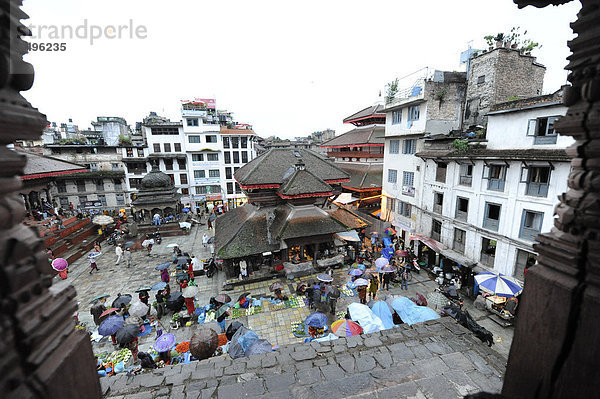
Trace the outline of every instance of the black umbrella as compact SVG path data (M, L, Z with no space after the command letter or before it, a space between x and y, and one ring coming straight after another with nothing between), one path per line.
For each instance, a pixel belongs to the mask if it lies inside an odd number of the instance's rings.
M112 307L116 308L120 308L124 305L126 305L130 303L133 297L129 294L122 294L124 295L120 295L112 302Z
M185 300L181 292L173 292L167 296L166 303L167 308L174 311L180 311L185 301Z
M231 298L229 295L225 294L220 294L214 297L215 301L220 302L218 303L224 304L230 302L231 302Z
M239 296L238 301L238 302L243 298L248 297L246 296L250 295L250 292L246 292Z
M188 257L181 256L183 257L177 257L177 265L184 265L188 263Z
M213 237L210 237L207 241L208 244L214 244L215 240L215 236L211 236Z
M119 344L124 345L129 343L135 339L139 333L139 327L134 324L126 324L120 329L115 333L115 338Z

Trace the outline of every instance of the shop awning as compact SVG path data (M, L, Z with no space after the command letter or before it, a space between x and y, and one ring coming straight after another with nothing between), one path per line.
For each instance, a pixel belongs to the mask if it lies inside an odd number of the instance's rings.
M359 237L357 232L354 230L348 230L350 231L339 233L335 233L334 236L335 237L345 241L352 241L359 242L361 241Z
M381 209L379 209L373 212L371 212L371 216L372 215L376 217L380 217L381 215Z
M359 200L359 198L353 197L351 193L342 193L333 201L341 204L348 204Z
M429 237L422 235L418 234L414 234L409 237L410 240L416 240L420 241L427 246L436 252L439 253L446 248L443 244Z
M463 266L472 267L477 264L477 261L473 261L473 260L459 253L449 249L445 249L441 250L440 254L459 264Z

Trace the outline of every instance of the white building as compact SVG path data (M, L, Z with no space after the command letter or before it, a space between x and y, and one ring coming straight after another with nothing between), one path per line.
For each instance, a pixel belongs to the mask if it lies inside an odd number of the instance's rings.
M551 95L536 97L493 106L488 114L487 145L472 144L462 151L447 138L425 140L424 149L415 154L425 162L421 169L423 176L416 232L424 237L417 247L424 249L423 244L433 243L440 251L426 251L428 263L439 263L440 255L462 265L476 265L522 279L525 266L534 259L533 244L539 231L550 231L553 225L553 212L557 196L566 191L570 162L565 149L575 141L571 138L559 135L554 128L554 122L567 111L561 101L563 95L560 91Z
M230 209L242 205L247 202L247 198L232 175L241 167L252 160L257 157L256 145L257 137L254 131L250 128L242 128L230 129L222 127L220 131L223 148L224 180L226 191L227 204Z
M94 131L102 134L103 144L111 146L116 146L120 144L120 137L129 137L129 128L126 122L126 120L120 117L97 117L97 121L92 121L92 124Z

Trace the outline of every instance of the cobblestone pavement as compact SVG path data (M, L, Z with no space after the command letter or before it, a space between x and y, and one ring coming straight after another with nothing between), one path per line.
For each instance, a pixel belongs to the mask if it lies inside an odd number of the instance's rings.
M68 281L76 287L79 306L79 319L87 324L88 330L96 330L89 309L89 300L100 294L109 294L107 305L115 299L118 293L129 293L135 296L135 290L144 285L151 285L160 281L159 274L154 268L157 264L171 260L172 250L166 246L176 242L184 251L203 259L210 257L210 249L202 245L202 234L212 235L212 231L208 231L205 226L195 226L189 235L174 237L165 237L160 245L155 245L152 251L152 256L147 256L145 250L133 251L133 258L135 265L130 268L125 267L124 261L115 266L116 257L113 246L103 244L102 253L97 262L100 272L89 275L89 263L85 257L71 265ZM292 323L303 321L310 311L307 307L288 309L274 310L268 301L263 301L263 313L238 318L237 320L254 330L260 337L268 340L271 344L285 345L304 341L292 335ZM467 302L466 306L476 320L493 333L496 343L493 348L507 358L512 338L512 328L503 328L489 319L487 312L470 307ZM436 285L423 270L420 274L413 274L413 279L408 285L408 290L402 290L398 287L392 286L389 291L379 291L377 299L384 299L388 295L401 295L412 297L418 292L426 296L435 289ZM197 277L196 282L200 290L196 303L203 305L207 304L210 297L222 292L222 287L225 282L224 273L219 272L213 278ZM234 290L226 293L235 300L242 292L250 292L254 298L270 295L269 288L274 280L237 285ZM182 327L176 330L171 329L168 316L163 316L159 327L165 331L174 333L178 340L188 340L198 326ZM299 281L313 281L315 276L307 276L284 282L283 294L289 296L295 295L294 290ZM93 343L95 353L108 352L115 349L108 339L104 338L99 342ZM357 296L343 297L337 302L337 312L344 311L349 303L358 301ZM147 350L157 335L153 332L140 338L140 350ZM342 269L334 271L334 283L343 284L348 281L347 270ZM216 322L209 322L202 325L219 331ZM172 290L176 290L176 284L171 283ZM151 292L151 303L153 298L155 292ZM336 319L329 315L331 321Z

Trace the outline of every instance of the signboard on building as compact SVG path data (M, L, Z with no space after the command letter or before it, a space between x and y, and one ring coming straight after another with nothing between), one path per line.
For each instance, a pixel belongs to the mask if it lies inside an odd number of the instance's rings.
M207 109L216 109L216 100L214 99L207 99L195 98L192 100L181 100L182 103L187 104L189 103L196 104L200 105L201 104L205 105Z
M211 201L222 200L222 195L220 194L209 194L207 195L206 196L206 200Z
M101 207L102 205L103 204L99 201L85 201L83 205L84 208L88 208Z

